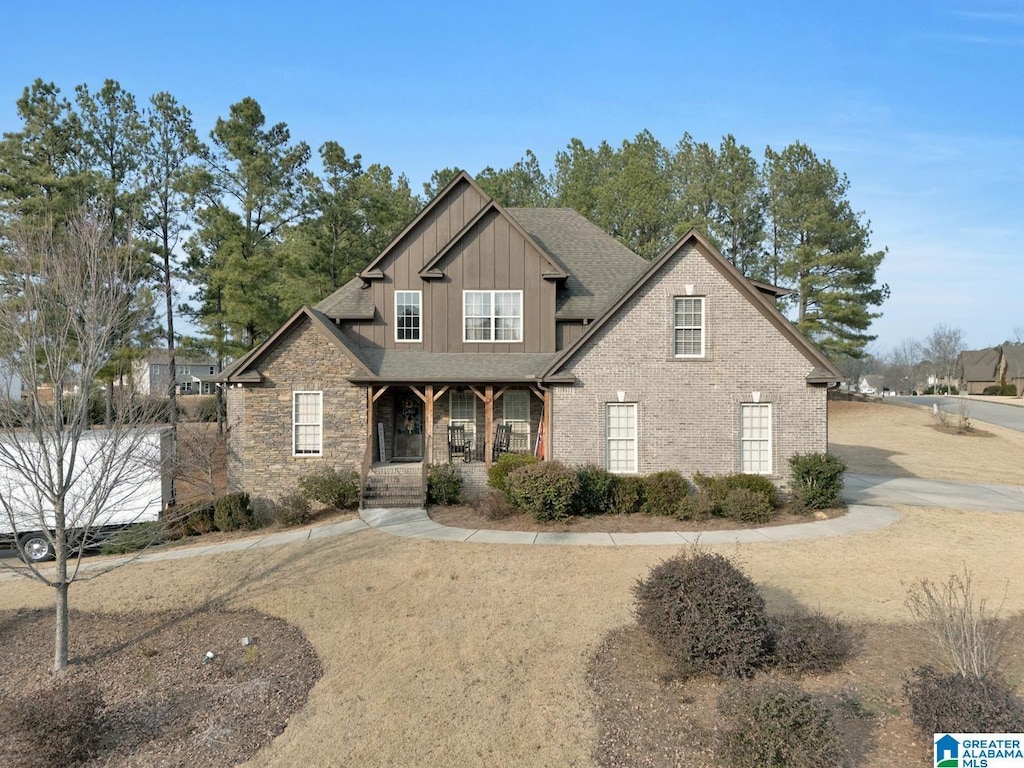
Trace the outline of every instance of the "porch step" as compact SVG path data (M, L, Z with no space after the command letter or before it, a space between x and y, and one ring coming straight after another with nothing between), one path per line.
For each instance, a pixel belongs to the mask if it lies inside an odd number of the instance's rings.
M422 466L418 464L392 464L375 466L369 472L363 492L363 507L425 507L426 493L422 479Z

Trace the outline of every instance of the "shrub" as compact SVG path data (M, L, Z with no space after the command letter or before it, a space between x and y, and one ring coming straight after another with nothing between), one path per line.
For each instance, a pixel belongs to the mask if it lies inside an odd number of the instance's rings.
M575 470L555 460L521 466L505 478L507 492L513 504L523 510L530 512L539 523L564 519L572 514L579 489L579 479Z
M674 515L678 509L679 501L688 495L689 487L686 481L677 471L667 470L651 474L643 478L644 499L640 511L648 515L667 516Z
M772 506L760 493L744 488L737 487L730 490L720 506L721 512L724 517L744 522L760 523L769 521L773 514Z
M838 670L851 656L854 646L854 636L850 629L838 619L818 612L800 611L796 613L770 619L774 642L774 661L777 666L800 673L823 673Z
M675 664L682 674L687 676L706 672L721 676L733 675L748 676L771 659L771 638L763 599L750 579L725 557L695 548L654 566L647 578L634 584L635 614L640 626Z
M162 542L164 538L165 524L161 521L146 521L127 526L102 542L100 550L103 555L124 554L138 551Z
M341 472L332 467L322 463L311 473L299 479L299 486L302 493L310 502L315 501L332 508L341 509L353 507L358 503L359 495L359 474L353 470Z
M995 396L1000 394L1001 386L999 385L989 385L984 388L982 394L988 396Z
M255 521L248 494L243 492L224 494L214 501L214 523L217 529L221 531L247 530L255 527Z
M169 535L176 537L183 536L202 535L214 531L214 504L213 499L175 506L167 519Z
M433 503L447 505L458 503L461 497L464 480L458 470L450 463L432 464L428 467L427 486L427 497L428 503Z
M689 495L680 500L675 513L676 517L681 520L696 521L703 521L718 513L718 509L711 501L709 496L706 493L700 492L698 493Z
M615 508L612 492L616 476L604 469L595 465L585 465L577 468L579 487L576 503L576 513L583 515L600 515L611 511Z
M912 722L924 733L951 732L1024 732L1024 707L1020 699L997 673L973 674L941 673L929 665L914 669L904 684L904 692L910 705Z
M999 395L1006 397L1017 397L1017 388L1016 384L1005 384L1000 387Z
M769 506L773 509L779 507L778 491L771 479L762 475L742 473L734 473L720 478L726 497L733 489L744 489L762 496Z
M848 765L848 758L830 712L792 681L767 678L760 681L729 686L719 698L718 709L726 720L716 752L723 763L740 768L760 768L768 766L784 766L788 768L829 768Z
M845 463L836 456L825 453L811 453L803 455L797 454L790 457L789 462L792 472L792 500L795 511L804 512L835 507L840 503L843 487L843 474L846 469Z
M644 502L644 483L643 478L636 476L615 476L611 489L611 497L612 511L617 514L631 514L639 512Z
M218 415L217 396L203 396L197 399L196 405L193 410L193 418L199 422L216 422Z
M502 494L497 491L492 490L484 497L479 502L478 508L481 514L488 520L500 520L517 514L518 510Z
M293 526L305 524L309 521L311 509L309 500L300 493L291 493L283 496L272 503L269 511L271 519L276 523L283 526Z
M99 745L103 736L101 712L104 705L101 693L94 683L82 680L53 685L26 695L7 704L3 719L19 736L26 746L20 751L18 765L44 768L76 765L90 758Z
M507 500L512 501L507 489L506 480L509 473L521 467L537 463L537 458L530 454L502 453L488 472L488 485L504 495Z
M914 620L923 627L929 640L935 647L950 671L962 675L982 676L999 668L1008 639L1004 625L998 621L997 612L990 611L986 599L975 596L971 572L965 566L963 574L952 574L944 584L936 584L925 578L917 582L908 591L906 604Z

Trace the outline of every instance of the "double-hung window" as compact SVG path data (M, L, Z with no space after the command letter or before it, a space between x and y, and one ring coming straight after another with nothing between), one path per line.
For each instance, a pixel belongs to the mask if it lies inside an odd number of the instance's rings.
M464 291L464 342L521 342L523 321L522 312L522 291Z
M674 301L674 357L705 357L705 326L704 297L677 297Z
M771 403L743 403L741 407L741 433L740 438L741 472L753 474L772 474Z
M395 338L397 342L421 342L422 311L421 313L422 296L420 291L395 291L395 307L396 317L395 322L396 334Z
M449 421L451 425L460 425L464 427L467 434L475 437L476 421L476 409L477 397L471 390L464 390L460 391L452 389L450 393L449 406L450 410Z
M511 426L511 436L510 449L515 452L528 452L532 450L531 441L530 418L530 393L525 390L508 390L502 397L504 424Z
M322 455L322 430L323 422L322 399L322 391L299 391L293 393L293 456L317 456Z
M606 408L606 465L609 472L621 474L629 474L638 472L637 445L637 403L607 403Z

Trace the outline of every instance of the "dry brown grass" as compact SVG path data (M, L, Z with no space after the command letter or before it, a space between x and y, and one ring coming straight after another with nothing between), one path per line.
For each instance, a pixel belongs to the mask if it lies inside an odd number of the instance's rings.
M82 610L152 611L190 607L203 600L227 608L251 608L286 619L301 628L323 660L324 675L284 733L250 762L255 766L592 766L597 737L592 694L586 682L589 663L609 632L631 622L631 584L657 562L675 553L673 547L524 547L408 540L372 530L347 537L195 559L135 564L70 590L73 605ZM920 578L943 579L964 562L970 563L979 594L1001 596L1006 586L1024 584L1024 559L1018 555L1024 535L1024 515L906 508L900 521L886 530L830 539L708 547L736 558L764 591L770 607L779 610L797 603L857 621L904 622L906 585ZM882 413L869 437L916 472L930 470L955 478L955 462L975 462L970 451L945 464L916 462L903 442L902 409L867 404ZM35 584L6 581L0 591L0 608L49 605L51 594ZM847 447L875 410L836 416L832 437ZM1020 454L1020 443L1008 435L970 442ZM1006 600L1006 611L1024 611L1024 591L1012 588ZM977 466L973 478L986 478L987 467ZM878 433L889 424L888 439Z

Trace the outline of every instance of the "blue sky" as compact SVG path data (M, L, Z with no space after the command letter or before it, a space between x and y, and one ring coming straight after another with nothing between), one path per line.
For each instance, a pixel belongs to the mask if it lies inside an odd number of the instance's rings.
M0 132L19 129L14 102L36 77L54 81L68 94L82 81L96 89L110 76L142 100L166 89L191 110L202 134L241 97L255 97L271 122L286 121L294 137L316 147L328 139L407 175L417 192L435 167L507 167L532 148L546 169L570 138L617 144L646 128L668 146L686 133L715 144L728 132L757 154L801 140L849 176L851 201L872 223L874 246L890 249L879 276L893 292L873 330L879 352L909 338L923 339L937 323L961 327L971 348L998 344L1024 328L1024 0L832 3L828 2L614 2L425 3L109 2L17 4L5 10L5 43L0 58Z

